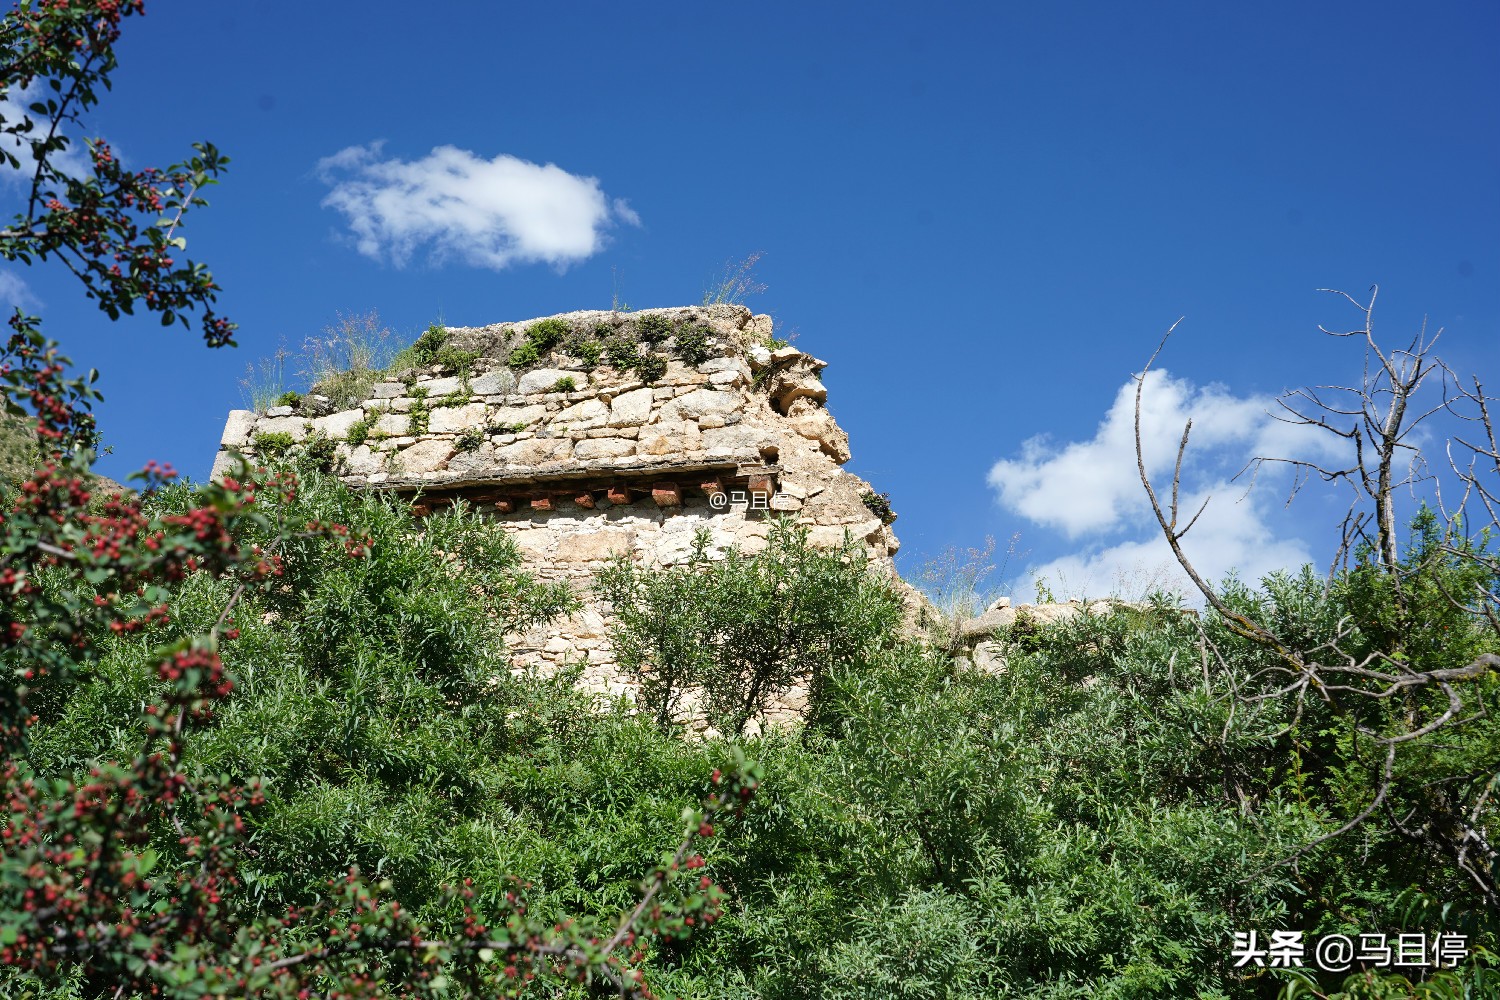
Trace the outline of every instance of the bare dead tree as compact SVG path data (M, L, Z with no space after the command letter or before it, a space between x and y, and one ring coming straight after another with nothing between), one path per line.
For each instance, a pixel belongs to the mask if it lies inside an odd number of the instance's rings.
M1208 499L1183 523L1180 502L1182 469L1193 423L1189 419L1179 442L1168 501L1164 506L1147 473L1140 426L1145 377L1181 320L1168 330L1137 380L1134 429L1138 474L1168 545L1188 578L1229 631L1274 653L1273 666L1231 683L1238 704L1288 701L1292 707L1291 722L1274 736L1294 731L1310 701L1318 701L1347 722L1379 761L1372 799L1353 817L1278 863L1291 863L1318 843L1343 835L1381 811L1400 833L1447 856L1470 879L1489 907L1500 907L1496 876L1497 846L1491 833L1500 774L1441 776L1398 804L1393 794L1398 750L1486 714L1481 682L1500 667L1500 562L1482 540L1500 529L1500 449L1487 395L1477 377L1469 388L1432 352L1441 330L1429 337L1424 326L1404 349L1385 351L1373 333L1374 287L1367 304L1334 290L1363 313L1363 326L1347 332L1321 331L1362 343L1365 363L1360 383L1297 389L1278 398L1278 420L1321 429L1347 443L1349 459L1343 466L1278 456L1257 456L1245 469L1252 475L1271 463L1295 469L1289 502L1312 477L1351 488L1353 495L1329 579L1355 562L1387 583L1401 616L1408 610L1409 580L1429 567L1411 565L1398 548L1397 493L1429 486L1444 526L1439 555L1474 567L1467 592L1442 591L1443 598L1485 637L1486 652L1445 665L1415 667L1397 641L1375 649L1357 640L1364 624L1345 617L1329 636L1300 640L1230 607L1192 564L1181 544L1207 505ZM1456 502L1445 506L1441 484L1424 458L1417 429L1440 413L1463 421L1473 432L1447 441L1447 463L1458 485ZM1417 397L1429 379L1438 383L1438 398L1426 407ZM1203 648L1228 675L1229 664L1204 633ZM1400 707L1399 712L1371 713L1369 707L1382 704ZM1425 576L1443 586L1441 574Z

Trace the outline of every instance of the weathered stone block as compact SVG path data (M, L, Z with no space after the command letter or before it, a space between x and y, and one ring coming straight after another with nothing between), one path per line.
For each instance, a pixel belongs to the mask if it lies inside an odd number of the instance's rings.
M528 466L555 462L567 457L571 451L571 442L565 439L544 439L532 438L496 448L495 455L497 461L504 465Z
M574 429L586 429L602 425L610 410L609 406L594 397L566 406L554 419Z
M401 469L408 474L423 474L444 468L448 460L456 451L451 441L440 439L424 439L400 452L397 457Z
M556 556L560 561L578 563L599 563L620 554L629 555L635 549L636 533L628 529L601 529L564 534L556 542Z
M401 414L382 414L373 425L373 430L381 434L397 436L407 434L409 427L409 417Z
M616 427L641 425L645 423L651 414L653 399L653 390L649 388L641 388L617 395L611 404L609 419L609 424Z
M364 419L365 415L361 409L343 411L315 419L313 423L315 432L319 432L328 437L336 439L342 439L346 437L350 427Z
M456 407L439 407L430 411L429 420L429 432L434 433L453 433L472 427L481 427L485 424L486 408L484 403L475 402Z
M588 381L584 373L542 368L528 372L521 376L516 390L522 394L529 394L550 392L555 384L564 377L572 377L577 385L583 385Z
M573 457L579 461L587 461L610 458L616 458L634 454L636 450L636 443L627 439L608 438L582 440L574 446Z
M253 411L245 410L230 410L221 438L221 446L228 448L243 448L250 443L257 417Z
M221 451L216 454L210 475L210 482L221 483L233 465L233 454L229 451Z
M337 451L341 458L345 473L354 476L367 476L382 471L384 467L384 455L375 452L366 444L351 449L348 445L340 445Z
M511 426L520 425L529 425L537 423L545 417L546 408L542 403L523 406L506 406L497 408L492 415L491 419L494 424Z
M294 441L302 441L306 438L308 421L298 417L279 417L259 420L254 429L254 434L269 433L284 433L290 435Z
M695 389L675 399L666 409L679 419L698 419L709 415L726 416L741 409L744 401L741 394L711 389Z
M517 381L514 373L506 369L500 369L470 379L470 391L477 395L505 395L516 391Z

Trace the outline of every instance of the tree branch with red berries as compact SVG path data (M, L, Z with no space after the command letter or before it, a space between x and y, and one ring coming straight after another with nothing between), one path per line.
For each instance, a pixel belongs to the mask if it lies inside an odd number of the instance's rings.
M739 754L713 775L713 792L683 816L687 831L677 849L644 881L640 903L611 927L584 921L545 922L528 908L525 884L517 882L493 912L480 913L469 883L450 890L451 923L425 927L353 869L310 906L262 913L241 872L262 794L257 781L191 776L183 766L186 746L234 696L238 682L220 655L239 636L232 617L245 597L290 587L279 552L289 543L320 545L334 558L363 559L372 541L337 524L290 524L283 512L298 489L297 476L238 463L221 481L198 487L175 513L149 502L176 474L153 463L136 476L141 491L96 496L89 470L96 441L94 371L78 376L36 319L17 311L0 355L0 395L8 412L30 419L45 463L11 490L0 483L0 792L0 963L32 984L70 981L86 995L325 997L446 996L453 981L490 994L517 996L543 983L598 984L628 997L653 998L642 969L652 939L678 940L719 918L724 897L693 848L753 797L760 771ZM103 139L91 139L85 175L72 177L61 164L117 64L114 48L125 18L144 14L143 0L24 0L0 21L0 99L42 93L20 120L0 120L0 132L30 153L31 164L0 146L0 169L29 169L27 206L0 235L0 258L26 263L59 260L112 319L144 307L168 325L198 313L208 346L232 345L234 325L212 311L218 289L202 264L176 259L186 245L178 230L229 162L209 143L172 168L126 170ZM120 634L156 644L149 656L151 695L124 724L139 727L141 748L128 763L97 759L77 774L37 774L27 750L42 696L66 691L97 666L103 640ZM216 621L202 633L182 635L173 606L186 582L203 576L233 584Z

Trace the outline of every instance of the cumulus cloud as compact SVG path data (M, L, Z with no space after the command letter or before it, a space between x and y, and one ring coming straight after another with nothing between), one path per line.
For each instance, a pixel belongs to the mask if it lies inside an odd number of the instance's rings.
M1142 399L1142 441L1147 470L1166 504L1180 436L1189 417L1194 425L1183 469L1182 509L1184 523L1208 496L1214 497L1183 545L1203 577L1214 581L1233 569L1250 582L1277 568L1294 568L1312 559L1306 544L1297 538L1278 537L1267 489L1286 484L1283 476L1274 474L1252 494L1244 481L1229 481L1253 456L1262 455L1324 460L1337 453L1334 438L1275 420L1272 396L1236 396L1221 384L1199 386L1159 369L1147 374ZM1076 551L1027 570L1016 589L1023 594L1038 576L1048 578L1056 594L1072 596L1113 592L1140 593L1158 584L1187 590L1187 581L1162 537L1137 474L1134 439L1135 380L1124 383L1091 439L1061 444L1043 436L1023 442L1019 456L995 462L988 477L1002 507L1064 537Z
M514 264L545 263L560 268L588 258L604 246L607 229L618 223L640 225L639 215L622 199L607 197L597 178L572 174L553 164L541 165L503 154L487 160L454 146L440 146L413 162L382 156L382 143L349 147L319 161L316 174L332 188L321 204L343 214L354 246L361 254L402 267L424 248L435 263L456 259L471 265L499 270Z
M1208 497L1212 499L1182 545L1202 578L1215 583L1232 571L1247 582L1255 582L1274 570L1293 570L1315 560L1304 540L1277 536L1270 522L1274 518L1264 499L1224 480L1183 496L1183 509L1191 516ZM1196 591L1171 552L1153 519L1146 537L1107 544L1085 544L1080 550L1029 568L1013 589L1019 595L1030 595L1038 578L1045 581L1058 598L1113 594L1136 599L1155 589L1174 590L1194 599Z

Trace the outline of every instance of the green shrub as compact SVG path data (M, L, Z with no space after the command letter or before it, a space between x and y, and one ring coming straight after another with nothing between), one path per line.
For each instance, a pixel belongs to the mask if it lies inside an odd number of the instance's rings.
M633 370L639 362L640 356L637 342L623 336L615 336L605 343L605 353L610 365L621 371Z
M586 338L575 338L568 344L567 352L581 362L586 370L591 371L599 364L604 352L604 344L600 339Z
M428 389L421 385L415 385L408 390L413 401L408 413L408 434L414 436L421 436L428 433L430 416L430 407L427 399Z
M528 341L518 346L512 350L507 359L508 366L515 368L524 368L537 364L540 360L540 353L537 345Z
M415 342L397 355L392 367L401 369L424 368L437 363L441 351L448 345L449 333L442 324L432 324L421 334Z
M572 328L566 321L556 318L552 318L533 323L524 333L525 341L511 352L507 363L513 368L526 367L538 363L545 354L564 342L572 332Z
M320 432L315 432L304 442L301 453L312 466L324 472L332 472L337 462L337 441Z
M350 426L346 433L345 441L352 447L357 447L365 443L378 418L376 414L367 414Z
M701 685L709 718L723 732L737 736L778 697L799 684L809 691L810 714L816 719L824 709L825 684L830 673L893 641L904 608L898 594L867 568L863 547L853 541L830 553L808 543L808 529L781 517L772 523L765 550L751 556L732 549L719 562L708 559L708 533L700 531L689 565L660 571L645 569L622 557L596 575L596 592L610 604L618 620L610 636L620 663L641 681L643 704L663 727L670 727L686 689Z
M877 494L872 491L867 491L861 495L861 499L865 506L880 519L882 524L888 525L894 522L897 516L892 510L888 493Z
M278 457L286 454L295 443L291 434L286 432L263 431L256 434L253 439L257 454L268 457Z
M300 394L294 391L286 391L276 398L274 405L295 407L299 405L302 398Z
M572 376L562 376L554 384L552 388L554 392L570 393L576 391L576 386L575 381Z
M476 450L484 443L486 436L486 429L477 427L470 427L463 430L456 438L455 445L458 450L464 452Z
M697 366L708 360L712 353L708 340L711 332L706 326L696 324L679 330L676 335L675 345L678 354L688 365Z
M481 356L480 352L463 350L451 344L445 344L435 354L432 363L445 369L456 371L464 375L469 374L475 361Z
M651 353L643 353L638 358L635 365L635 371L644 382L653 383L665 375L667 368L667 356Z
M567 321L557 318L549 318L535 323L526 330L526 335L529 342L536 344L539 350L543 351L552 349L562 342L573 330Z
M636 320L636 329L640 338L653 345L665 340L672 334L673 322L666 314L652 313L639 316Z

